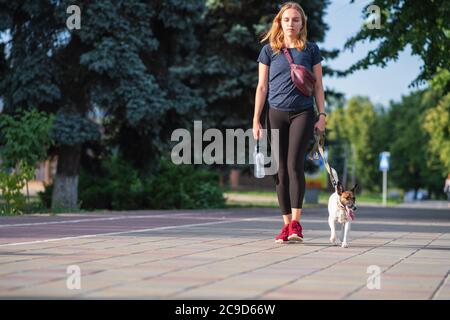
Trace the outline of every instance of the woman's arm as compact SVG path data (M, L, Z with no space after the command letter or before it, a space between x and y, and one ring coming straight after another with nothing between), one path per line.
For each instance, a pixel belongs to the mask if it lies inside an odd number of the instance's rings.
M315 101L318 108L319 113L323 112L324 113L325 113L324 100L324 92L322 80L322 68L321 63L319 63L313 66L313 72L316 78L315 89L314 88Z
M268 83L268 78L269 66L266 65L260 62L259 65L259 73L258 84L256 89L255 100L255 104L253 122L253 134L255 139L259 139L262 135L262 128L260 122L260 118L264 105L267 93Z
M315 88L314 90L315 100L319 113L325 113L325 107L324 102L325 104L324 92L322 80L322 68L321 63L317 63L317 64L313 66L313 72L316 78ZM320 114L318 122L315 124L315 128L317 128L322 132L326 131L325 130L326 124L325 116Z
M264 105L267 93L268 83L268 76L269 66L266 65L262 63L259 63L259 73L258 84L256 89L255 100L255 107L253 121L260 121L260 116L262 112Z

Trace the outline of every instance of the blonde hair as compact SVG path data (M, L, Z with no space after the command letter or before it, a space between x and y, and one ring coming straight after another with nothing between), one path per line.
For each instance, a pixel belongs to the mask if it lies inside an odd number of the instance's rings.
M280 10L273 20L271 28L266 34L261 41L261 43L269 39L269 42L274 54L278 53L284 45L284 33L281 26L281 22L282 16L285 11L289 9L296 9L300 14L302 22L302 27L297 38L294 43L295 48L300 51L306 46L307 34L307 18L302 7L298 3L294 2L287 2L282 5Z

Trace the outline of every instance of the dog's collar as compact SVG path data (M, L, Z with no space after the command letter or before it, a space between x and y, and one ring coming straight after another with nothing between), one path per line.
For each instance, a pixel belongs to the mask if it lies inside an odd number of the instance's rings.
M337 199L338 206L342 209L345 209L345 207L340 201L339 196Z

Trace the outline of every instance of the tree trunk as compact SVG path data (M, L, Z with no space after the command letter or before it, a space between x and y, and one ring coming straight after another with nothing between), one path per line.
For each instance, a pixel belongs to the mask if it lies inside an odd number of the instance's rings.
M57 171L54 179L52 199L52 210L69 210L78 208L78 183L81 149L81 145L74 146L62 146L58 153Z
M231 189L235 189L239 188L239 182L240 170L238 169L232 168L230 171L230 175L229 180Z
M30 202L29 187L29 181L26 181L26 186L27 198L26 203L29 204Z

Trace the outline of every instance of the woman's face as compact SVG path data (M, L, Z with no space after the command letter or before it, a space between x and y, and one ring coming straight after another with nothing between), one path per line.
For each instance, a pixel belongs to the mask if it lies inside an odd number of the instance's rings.
M302 21L300 13L295 9L291 8L285 11L282 15L281 20L282 29L285 35L289 37L297 37L302 27Z

